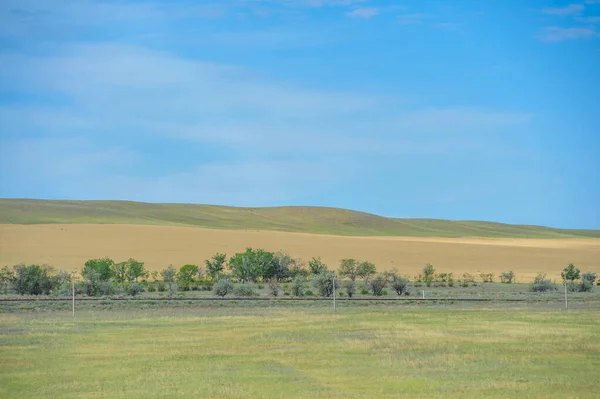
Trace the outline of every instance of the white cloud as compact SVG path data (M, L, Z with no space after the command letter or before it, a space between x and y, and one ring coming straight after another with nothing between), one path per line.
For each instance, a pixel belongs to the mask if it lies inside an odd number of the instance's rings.
M420 13L415 13L411 14L405 14L398 16L397 21L398 23L402 25L406 25L417 24L422 22L425 20L433 17L434 16L430 14Z
M345 14L349 16L352 17L367 19L377 16L379 12L378 8L358 8Z
M577 14L584 10L585 6L582 4L570 4L564 7L559 7L545 8L542 10L545 14L554 15L561 15L561 16Z
M583 39L588 38L600 37L600 34L593 29L588 27L572 28L550 27L545 27L538 36L541 40L549 42L555 42L567 40Z

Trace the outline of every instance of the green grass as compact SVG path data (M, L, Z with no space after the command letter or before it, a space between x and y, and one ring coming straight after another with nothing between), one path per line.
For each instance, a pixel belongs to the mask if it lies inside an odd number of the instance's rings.
M294 207L240 208L206 205L180 204L157 204L123 201L69 201L10 199L0 199L0 223L17 224L72 223L178 225L225 229L266 230L362 236L384 236L487 237L543 238L600 237L600 230L577 230L559 229L537 226L512 225L488 222L435 220L431 219L400 219L388 218L366 213L342 209L315 207Z
M600 322L597 311L520 308L383 306L379 307L342 307L335 316L327 307L297 308L190 307L139 308L135 310L124 306L108 310L82 310L74 322L68 311L0 312L0 398L79 398L83 397L130 398L192 397L213 398L394 398L401 397L424 398L532 398L597 397L600 362Z

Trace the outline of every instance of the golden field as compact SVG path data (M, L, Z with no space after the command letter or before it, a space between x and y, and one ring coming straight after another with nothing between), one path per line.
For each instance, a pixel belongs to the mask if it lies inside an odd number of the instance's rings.
M381 270L396 268L402 273L411 276L417 275L426 263L432 263L438 271L454 272L456 276L463 273L492 272L497 273L512 269L517 275L517 281L524 282L532 280L538 272L546 272L552 278L559 279L561 270L569 263L574 263L582 270L600 272L600 239L586 238L551 239L491 238L376 237L356 237L268 231L222 230L175 226L84 224L12 225L0 225L0 266L13 265L21 262L47 264L66 270L80 270L87 259L107 256L119 261L132 257L144 261L149 270L159 270L171 264L178 267L187 263L201 264L216 252L223 252L229 256L248 247L287 251L291 256L307 260L314 256L320 257L333 269L341 258L348 257L372 261Z

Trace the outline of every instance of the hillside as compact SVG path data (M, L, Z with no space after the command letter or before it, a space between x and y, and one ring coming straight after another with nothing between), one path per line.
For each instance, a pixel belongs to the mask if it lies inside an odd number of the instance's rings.
M488 222L435 220L431 219L400 219L388 218L366 213L342 209L318 207L290 207L242 208L207 205L183 204L159 204L124 201L76 201L56 200L0 199L0 224L135 224L192 226L219 229L254 230L267 230L357 236L403 236L426 237L488 237L545 238L600 237L600 230L575 230L559 229L537 226L513 225Z

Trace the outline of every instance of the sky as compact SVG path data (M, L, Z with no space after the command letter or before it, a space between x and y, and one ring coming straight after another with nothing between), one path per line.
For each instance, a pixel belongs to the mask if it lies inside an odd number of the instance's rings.
M348 208L386 216L479 220L573 228L600 228L600 0L560 1L492 0L488 1L266 0L194 1L2 0L0 7L0 198L107 199L248 206L306 205Z

